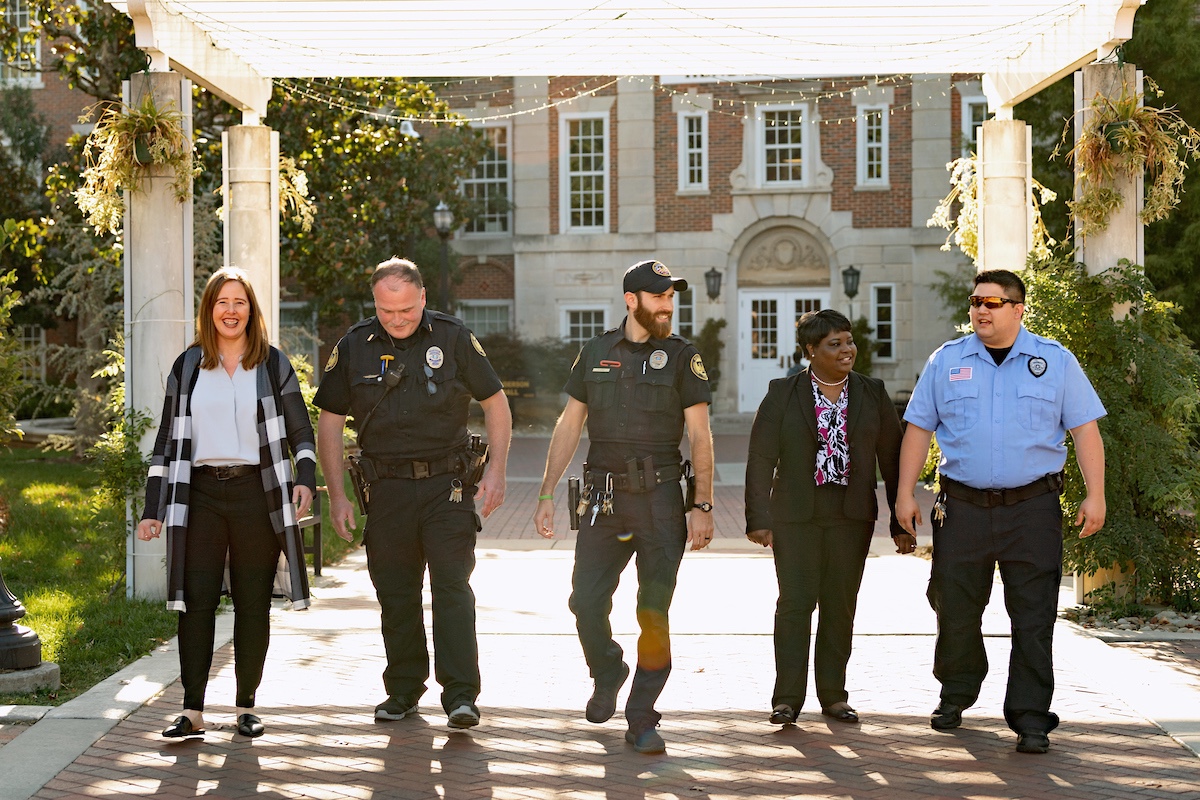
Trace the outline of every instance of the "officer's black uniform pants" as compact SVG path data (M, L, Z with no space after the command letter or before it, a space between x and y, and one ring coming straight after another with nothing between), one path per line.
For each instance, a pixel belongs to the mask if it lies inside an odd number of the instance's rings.
M820 607L814 658L815 685L822 709L849 699L845 688L847 663L850 657L857 598L873 531L874 523L848 519L842 512L846 487L824 486L817 488L813 520L803 523L777 524L773 530L773 549L779 592L773 633L777 676L771 705L786 704L799 711L805 701L813 611Z
M656 725L662 716L653 708L670 674L671 662L668 613L687 536L681 489L675 482L645 493L616 492L613 515L599 514L592 526L590 505L580 521L569 606L576 617L578 634L592 678L601 684L614 682L620 675L623 650L613 639L609 618L612 608L612 597L630 557L635 554L638 577L637 616L640 628L637 666L625 713L628 726L637 732Z
M975 702L988 667L980 620L992 592L994 568L998 562L1004 586L1005 603L1011 622L1011 649L1004 715L1009 727L1018 732L1048 732L1058 725L1058 716L1049 711L1054 685L1052 642L1061 573L1062 545L1062 515L1057 494L1049 493L1011 505L986 509L952 497L946 500L946 520L933 523L933 566L927 596L938 617L938 633L934 659L934 675L942 684L941 699L966 708Z
M225 480L193 471L190 486L188 522L185 555L184 599L188 611L180 613L178 623L179 647L185 709L204 711L207 682L212 661L216 610L219 605L228 553L230 591L234 606L234 641L237 708L253 708L268 651L271 597L280 553L280 542L272 526L261 477L258 473Z
M453 474L421 479L382 479L371 485L369 514L364 535L369 571L382 610L382 630L387 662L383 677L386 692L408 705L416 705L426 689L429 672L429 659L423 615L422 590L426 566L429 572L432 601L435 678L442 687L441 702L447 713L464 703L474 704L480 689L474 594L469 583L474 567L477 529L472 489L465 489L461 503L449 501Z

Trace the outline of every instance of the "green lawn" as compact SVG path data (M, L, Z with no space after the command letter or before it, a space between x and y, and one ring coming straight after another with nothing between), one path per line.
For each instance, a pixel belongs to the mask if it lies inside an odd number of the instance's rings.
M57 705L78 695L176 634L176 614L167 611L162 601L126 600L124 583L125 551L123 512L110 508L92 510L95 477L85 464L66 455L23 448L0 451L0 495L12 506L7 530L0 538L0 568L5 582L29 612L19 623L33 629L42 641L42 659L60 664L63 685L56 693L0 694L0 704L16 703ZM350 547L333 533L326 511L323 548L326 563L335 563Z

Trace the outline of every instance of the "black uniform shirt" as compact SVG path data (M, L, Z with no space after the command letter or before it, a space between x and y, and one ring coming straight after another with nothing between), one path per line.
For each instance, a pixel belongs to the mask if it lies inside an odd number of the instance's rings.
M607 331L584 345L564 389L569 395L588 405L589 466L623 471L626 458L653 456L655 464L680 463L679 446L685 427L683 409L694 405L711 402L711 393L702 360L694 345L679 336L634 343L624 338L625 322L618 328Z
M373 316L352 326L331 353L313 404L334 414L353 416L357 423L360 444L366 456L386 461L437 458L465 445L469 437L466 425L470 399L485 400L502 390L502 384L476 339L458 318L425 309L419 329L407 339L392 339ZM385 394L384 371L402 367L403 373L398 385ZM378 402L364 429L361 424Z

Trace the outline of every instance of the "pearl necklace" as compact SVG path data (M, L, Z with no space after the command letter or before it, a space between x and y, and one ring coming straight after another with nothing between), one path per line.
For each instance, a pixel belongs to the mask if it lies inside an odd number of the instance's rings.
M821 379L815 372L810 369L810 374L814 380L823 385L833 387L843 385L847 381L849 376L848 374L839 381L833 382L828 382Z

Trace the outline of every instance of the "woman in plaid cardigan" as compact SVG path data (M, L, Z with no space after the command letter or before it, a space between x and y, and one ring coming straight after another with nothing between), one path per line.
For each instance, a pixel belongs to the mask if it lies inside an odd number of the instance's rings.
M168 379L165 403L148 477L145 510L136 535L145 541L167 533L168 608L179 611L178 633L181 675L185 693L183 714L162 733L167 739L204 735L203 709L215 633L215 612L226 587L235 606L234 636L238 734L260 737L265 727L253 711L268 647L271 596L282 553L287 569L279 571L283 590L297 610L310 605L299 519L310 507L315 487L315 438L296 376L288 360L269 343L265 321L245 271L229 266L214 273L206 285L196 317L197 340L177 358ZM295 478L288 451L295 457Z

